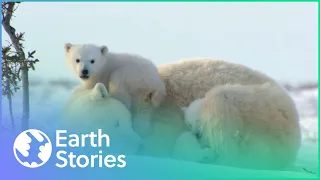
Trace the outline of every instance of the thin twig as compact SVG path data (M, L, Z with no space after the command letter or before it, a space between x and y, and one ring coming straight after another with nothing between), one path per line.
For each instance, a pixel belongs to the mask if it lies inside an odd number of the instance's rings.
M311 174L317 174L313 172L308 170L305 168L303 168L303 170Z

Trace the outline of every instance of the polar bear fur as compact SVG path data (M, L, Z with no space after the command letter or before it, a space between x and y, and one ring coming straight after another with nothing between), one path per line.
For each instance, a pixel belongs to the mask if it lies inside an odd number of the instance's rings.
M214 156L219 157L215 164L229 165L239 167L258 169L281 169L292 168L300 147L300 133L298 121L298 116L292 101L285 91L268 83L260 85L249 85L245 86L239 85L225 85L213 88L207 93L204 98L194 102L189 107L185 109L186 121L189 124L200 133L200 139L205 145L214 149ZM197 114L191 116L187 111L197 112Z
M199 121L197 121L199 117L200 111L200 107L203 100L203 98L199 98L201 99L197 99L191 103L188 107L181 107L184 113L184 119L186 124L190 129L193 134L199 134L200 126Z
M282 169L292 164L295 160L300 146L301 138L298 120L298 114L294 103L285 90L272 79L261 73L244 66L227 62L208 59L191 59L165 65L158 67L160 73L166 85L167 92L167 96L180 106L190 106L185 112L186 125L189 125L194 135L200 135L201 144L206 147L214 149L212 154L219 159L216 163L227 165L261 169ZM270 150L279 153L272 157ZM264 155L271 158L262 158ZM240 138L250 138L243 140ZM273 150L272 148L267 146L274 146ZM256 145L251 148L250 145Z
M166 95L165 84L161 79L156 67L149 59L136 55L124 53L114 53L109 51L107 46L99 46L91 44L75 44L67 43L65 45L66 61L72 71L81 81L86 88L93 88L96 83L103 83L106 87L112 97L114 97L124 103L131 112L133 116L133 127L142 137L151 132L150 125L150 117L154 108L160 104Z
M67 102L63 112L63 117L60 124L60 128L64 128L77 133L82 133L97 132L98 129L102 129L102 131L110 136L111 142L111 148L117 148L117 151L125 152L131 154L138 152L143 143L141 138L132 128L131 113L122 102L110 96L105 86L101 83L97 83L92 89L87 89L82 86L79 86L74 89L71 96Z
M162 78L165 83L167 94L172 99L181 107L185 107L195 100L203 97L211 88L227 84L239 84L244 85L270 83L276 83L274 80L265 75L260 72L254 70L242 65L238 64L231 63L226 61L210 59L186 59L172 63L158 66L158 70Z
M144 138L144 150L139 153L142 155L157 157L168 157L176 159L180 159L188 161L199 162L206 160L206 158L210 157L211 153L207 148L202 147L197 138L190 131L190 130L184 122L184 116L183 112L180 107L175 104L171 99L165 98L163 102L154 112L151 117L152 121L151 122L153 131L150 135Z
M70 98L67 102L64 113L64 117L62 121L61 127L78 131L84 131L88 132L91 130L95 131L100 128L107 132L108 134L115 135L118 139L111 138L113 144L119 142L127 146L120 146L121 153L125 150L126 153L144 155L158 157L169 157L191 161L198 162L205 158L210 152L202 147L194 135L190 133L188 127L185 125L183 112L180 107L176 105L166 98L161 105L156 108L151 117L152 121L151 125L153 130L151 135L141 138L132 130L131 116L130 112L122 102L110 96L102 83L97 83L93 89L88 89L82 86L79 86L74 89ZM185 144L186 140L188 137L188 144Z

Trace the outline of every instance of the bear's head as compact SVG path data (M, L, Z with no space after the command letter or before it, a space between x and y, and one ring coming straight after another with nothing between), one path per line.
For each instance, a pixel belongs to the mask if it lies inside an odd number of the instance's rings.
M68 129L74 132L83 133L97 132L100 129L110 136L111 146L122 152L124 151L128 153L136 153L142 147L143 141L139 135L133 131L132 126L131 114L124 104L116 99L109 96L105 86L101 83L97 83L93 89L87 89L83 87L79 87L74 90L64 109L64 115L60 124L62 128Z
M198 134L200 130L200 126L199 121L200 115L201 105L203 101L203 99L196 99L187 107L182 107L181 109L183 110L184 114L185 123L187 124L193 133Z
M106 63L106 59L105 57L108 51L108 50L107 46L98 46L91 44L76 44L66 43L64 47L65 49L66 57L66 61L69 66L75 75L83 81L86 81L91 79L98 75L99 72L101 67Z

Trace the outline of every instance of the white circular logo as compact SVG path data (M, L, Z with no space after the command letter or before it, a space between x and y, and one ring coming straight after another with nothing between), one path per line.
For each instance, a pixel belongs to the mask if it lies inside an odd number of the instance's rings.
M31 168L36 168L41 166L46 163L49 159L51 155L52 151L52 144L50 140L46 134L41 131L34 129L31 129L24 131L18 135L14 142L13 149L15 157L20 164L26 167Z

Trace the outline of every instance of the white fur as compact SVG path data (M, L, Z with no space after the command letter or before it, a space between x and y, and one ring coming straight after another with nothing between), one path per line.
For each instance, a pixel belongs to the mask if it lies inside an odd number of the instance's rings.
M198 139L195 136L195 135L188 131L183 133L177 138L176 143L173 150L173 158L196 162L202 162L214 159L214 154L212 149L210 148L205 148L200 144Z
M182 108L182 109L184 112L185 123L186 123L194 134L198 133L200 128L199 119L200 115L200 111L201 105L203 101L203 99L202 98L194 101L187 107Z
M89 71L90 75L97 75L106 62L104 57L106 52L102 53L101 50L106 47L105 46L101 46L101 47L91 44L79 45L72 45L68 43L65 46L67 52L66 54L67 64L71 69L76 76L81 80L83 80L79 77L81 76L81 71L85 69ZM76 61L77 59L81 61L77 62ZM94 63L91 63L92 60L94 60Z
M292 100L285 90L275 80L260 72L242 65L220 60L208 59L188 59L157 67L166 86L167 96L171 98L179 107L187 107L193 102L195 103L189 108L182 108L185 112L185 122L190 125L193 133L200 129L200 141L202 145L214 148L218 158L216 163L261 169L282 169L291 164L295 161L300 145L300 133L297 110ZM202 103L195 102L198 98L203 98Z
M133 116L133 126L137 132L142 135L148 134L150 131L150 117L153 109L160 105L166 95L165 84L161 79L156 67L151 61L141 56L124 53L116 53L110 52L106 46L99 46L91 44L72 44L68 43L65 45L66 61L68 65L72 70L75 76L79 78L85 88L93 88L98 83L103 83L107 88L111 96L121 101L131 112ZM83 69L88 71L88 75L83 75Z
M112 147L120 147L120 150L129 153L134 153L139 150L143 143L141 137L134 132L132 128L131 115L128 109L119 101L109 96L107 91L104 85L98 82L93 89L87 89L80 86L80 87L75 88L72 94L65 107L63 117L61 124L61 127L77 132L83 132L98 131L96 130L101 129L106 133L111 136L111 141Z
M192 102L189 107L184 108L184 112L186 121L194 132L200 132L201 135L199 140L203 146L209 146L219 155L218 164L259 169L283 169L292 166L297 155L300 145L300 136L297 111L292 100L286 92L282 88L270 83L266 83L261 85L249 85L245 86L239 85L226 85L212 88L203 99Z

